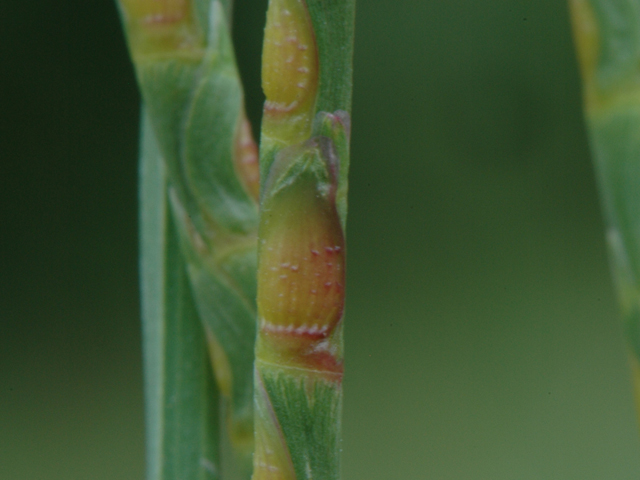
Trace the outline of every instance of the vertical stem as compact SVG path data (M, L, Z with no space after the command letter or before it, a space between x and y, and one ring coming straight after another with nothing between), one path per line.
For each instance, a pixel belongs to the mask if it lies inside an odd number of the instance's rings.
M258 330L255 371L255 447L253 480L327 480L340 478L340 453L343 359L343 319L345 295L345 241L347 181L349 151L351 84L354 8L353 0L270 0L263 52L263 87L266 97L261 135L260 159L261 179L258 278Z
M156 163L162 166L163 183L152 187L163 191L142 205L143 216L164 208L163 228L150 233L142 243L143 258L149 248L168 248L170 252L143 263L143 283L156 284L156 294L172 308L163 311L158 307L148 315L148 368L164 393L174 399L177 411L158 411L153 394L148 395L152 450L159 453L150 460L155 466L182 462L183 451L196 452L199 440L189 435L173 443L171 435L180 435L185 424L181 419L200 414L201 428L212 425L205 411L196 407L196 399L208 398L215 408L216 397L204 382L189 394L193 405L181 402L181 383L193 373L187 351L199 356L202 342L206 343L220 392L226 397L227 425L230 439L246 477L250 475L253 445L253 360L255 335L258 207L257 202L259 185L257 151L245 113L242 88L235 62L229 28L232 0L117 0L146 111L147 144L152 137ZM174 471L174 480L187 480L200 477L183 476ZM166 347L172 352L165 358L156 353ZM200 332L192 324L193 318L200 318ZM162 235L163 245L152 235ZM146 270L162 260L166 263ZM146 225L143 217L143 229L155 227Z
M143 111L142 135L140 163L140 261L147 443L147 480L217 480L219 467L218 440L218 397L208 359L205 340L187 281L186 272L168 203L165 174L161 156L146 114Z
M613 275L616 285L627 338L634 380L638 410L640 415L640 33L640 4L635 0L570 0L575 41L582 74L585 115L607 230L607 238Z

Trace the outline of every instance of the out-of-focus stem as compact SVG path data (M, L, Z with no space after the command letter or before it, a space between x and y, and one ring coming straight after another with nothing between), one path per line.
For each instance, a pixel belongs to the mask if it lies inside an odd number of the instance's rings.
M229 434L232 444L244 463L245 477L250 475L253 446L253 362L255 334L258 207L257 203L259 179L256 146L245 114L242 88L235 62L229 26L231 0L118 0L119 7L138 81L167 180L165 187L183 263L195 309L201 321L218 385L227 400Z
M636 0L570 0L574 35L582 75L585 115L607 230L607 238L613 275L616 284L630 352L639 415L640 412L640 247L640 6Z
M141 294L147 442L147 480L173 480L177 479L208 480L219 480L218 415L218 395L207 359L205 338L197 315L189 285L166 190L167 181L156 140L147 116L143 113L140 168L140 251Z

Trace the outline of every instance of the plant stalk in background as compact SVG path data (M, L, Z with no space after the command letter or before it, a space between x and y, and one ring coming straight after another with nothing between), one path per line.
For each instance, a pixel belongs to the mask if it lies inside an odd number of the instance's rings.
M636 0L570 0L574 34L583 81L584 108L607 230L607 238L613 274L616 284L627 337L635 385L637 406L640 415L640 3Z
M257 149L244 113L243 96L229 35L230 0L119 0L120 10L145 107L141 163L141 269L147 422L148 480L219 479L217 412L217 396L205 355L207 349L219 389L228 399L229 438L244 466L245 477L250 476L253 447L253 359L255 338L258 207L258 178Z
M345 286L345 241L347 182L349 146L354 8L354 0L271 0L268 8L263 55L262 83L266 98L262 125L260 153L261 185L258 279L258 329L255 370L255 429L254 480L327 480L339 478L343 363L343 322Z

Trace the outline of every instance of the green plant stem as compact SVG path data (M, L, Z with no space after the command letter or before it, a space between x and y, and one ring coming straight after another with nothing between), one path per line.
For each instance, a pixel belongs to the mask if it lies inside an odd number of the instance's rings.
M164 359L155 354L145 365L156 383L176 389L172 394L180 396L179 384L171 384L169 376L191 368L183 352L196 348L195 331L187 328L193 318L199 318L201 331L197 339L205 339L219 390L226 399L228 434L246 477L250 476L253 446L253 361L255 334L258 207L258 176L257 149L244 113L243 94L232 49L229 25L232 1L228 0L117 0L146 111L146 130L154 135L157 161L162 164L164 176L162 204L171 214L165 230L152 230L153 224L142 222L143 259L154 240L154 235L161 235L164 242L177 248L171 251L171 269L142 270L143 291L156 282L165 285L157 300L158 305L172 301L169 295L179 295L180 308L162 310L159 306L148 308L144 320L150 334L145 336L146 351L162 350L163 336L152 334L160 323L171 338L171 355ZM149 443L153 452L160 451L152 445L168 443L180 446L150 456L150 472L161 472L163 464L190 461L191 472L197 472L202 458L182 458L181 451L198 451L198 441L183 436L184 423L172 421L166 409L157 414L152 395L147 395L148 408L154 411L149 417ZM201 410L180 401L178 408L195 411L174 411L176 418L199 414L202 427L215 427ZM207 398L215 408L216 397L205 383L190 393L191 397ZM189 480L194 477L173 472L162 480ZM156 207L149 201L141 205L143 217ZM212 441L220 435L213 429L207 437ZM160 367L153 362L164 361Z
M607 238L613 275L617 288L634 377L638 410L640 416L640 41L640 6L636 0L570 0L575 39L582 73L585 115L607 230Z
M167 196L167 181L160 153L147 116L143 112L140 171L140 257L141 291L147 442L147 480L195 479L212 480L219 478L218 425L218 396L208 358L205 339L193 301Z
M261 190L258 277L258 332L255 371L255 448L253 480L334 480L340 478L340 447L342 398L346 204L349 149L354 2L350 0L270 0L263 53L263 87L266 96L260 146Z

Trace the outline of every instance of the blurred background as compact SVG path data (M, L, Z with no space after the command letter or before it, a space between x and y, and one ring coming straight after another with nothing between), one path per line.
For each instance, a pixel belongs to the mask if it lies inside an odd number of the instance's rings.
M580 94L565 2L554 0L455 0L358 1L350 204L343 479L637 480L640 469L640 446L620 325L606 261L602 222L580 109ZM144 476L143 407L137 265L137 138L139 98L113 2L69 0L62 2L2 2L0 21L1 89L0 144L0 480L142 480ZM237 0L235 35L252 121L260 117L259 59L266 0Z

